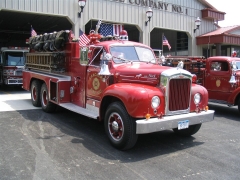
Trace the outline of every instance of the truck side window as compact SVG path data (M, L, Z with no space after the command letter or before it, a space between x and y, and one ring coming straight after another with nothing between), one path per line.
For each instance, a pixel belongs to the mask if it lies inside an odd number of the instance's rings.
M228 71L229 70L228 66L229 67L227 62L222 62L221 67L221 71Z
M101 52L100 54L99 49L95 49L93 53L93 56L92 57L94 58L91 64L92 65L96 66L100 66L100 58Z
M226 62L212 62L211 65L211 70L214 71L228 71L229 69L228 63Z
M221 63L219 62L212 62L211 65L211 70L214 71L221 71Z
M100 56L100 66L105 63L106 64L108 64L108 61L105 56L107 54L105 53L107 52L103 51Z

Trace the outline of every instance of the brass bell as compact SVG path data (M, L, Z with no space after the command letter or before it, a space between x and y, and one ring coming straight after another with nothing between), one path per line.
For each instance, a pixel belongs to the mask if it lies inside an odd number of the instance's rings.
M101 69L99 73L97 74L100 75L111 75L111 74L109 70L108 66L105 62L105 60L101 66Z

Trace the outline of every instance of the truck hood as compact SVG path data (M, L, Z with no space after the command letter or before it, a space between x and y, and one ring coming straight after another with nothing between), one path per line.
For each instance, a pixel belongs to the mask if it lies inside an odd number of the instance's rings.
M159 84L161 75L163 72L168 75L171 76L182 73L189 75L192 75L188 71L171 67L163 66L150 63L142 62L132 62L134 63L119 64L121 65L115 64L114 66L112 74L114 74L117 82L139 83L143 84L147 84L155 86Z

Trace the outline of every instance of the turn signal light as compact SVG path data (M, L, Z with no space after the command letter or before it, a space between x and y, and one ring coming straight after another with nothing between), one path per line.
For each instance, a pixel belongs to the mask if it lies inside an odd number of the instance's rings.
M209 107L207 105L205 108L205 111L208 111L209 109Z
M196 83L197 81L197 77L194 73L192 76L192 83Z
M151 116L148 112L145 116L146 120L149 120Z

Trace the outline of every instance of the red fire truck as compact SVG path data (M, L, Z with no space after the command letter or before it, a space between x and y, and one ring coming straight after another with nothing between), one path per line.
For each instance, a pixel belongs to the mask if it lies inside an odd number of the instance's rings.
M25 57L27 52L29 52L29 50L28 48L18 47L12 47L6 48L8 47L2 47L0 53L0 85L22 85L22 71L24 67L25 61Z
M171 66L176 66L181 60L184 64L184 68L197 75L197 83L204 86L208 90L209 96L209 102L219 103L221 104L225 104L229 106L237 106L240 113L240 58L234 57L220 56L210 57L206 59L203 57L189 57L180 56L176 57L169 57L165 58L164 65Z
M214 116L214 111L208 109L208 93L205 88L193 82L195 77L189 72L183 69L160 66L156 64L156 58L152 49L144 44L128 41L127 32L123 31L119 37L115 36L111 36L103 37L99 34L95 33L89 35L90 43L85 46L79 47L79 43L71 39L68 31L60 31L53 34L46 34L41 37L37 37L28 40L32 51L26 55L26 68L23 72L23 88L31 92L32 104L35 106L41 106L44 112L53 112L57 105L86 116L104 122L105 131L112 145L118 149L125 150L133 147L137 140L139 134L149 133L172 129L176 134L184 136L190 136L196 133L200 128L202 123L212 121Z

